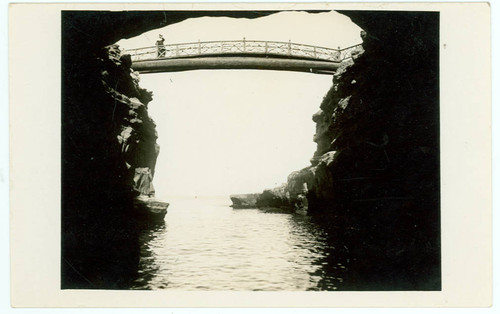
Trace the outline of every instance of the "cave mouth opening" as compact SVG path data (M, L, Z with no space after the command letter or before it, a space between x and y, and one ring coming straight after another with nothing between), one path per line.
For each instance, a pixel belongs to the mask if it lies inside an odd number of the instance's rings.
M194 71L146 74L140 74L140 86L154 92L153 100L148 106L148 112L157 125L158 140L161 150L157 161L153 183L157 197L166 200L172 196L225 195L240 193L260 193L263 189L276 187L284 183L290 173L308 166L316 148L313 138L316 128L311 116L319 110L322 99L331 86L332 76L283 71L240 70L198 70ZM118 41L121 50L153 46L161 34L165 40L165 44L217 40L251 39L260 40L288 41L334 48L351 46L360 42L360 28L347 17L334 11L311 13L300 11L282 11L273 14L251 19L232 17L193 17L161 28L145 32L136 37Z
M110 117L114 117L113 100L107 93L100 91L94 91L90 86L102 86L101 82L95 76L95 72L87 71L88 64L81 63L81 73L75 72L70 74L77 76L80 80L72 80L73 76L64 77L64 84L69 88L65 94L64 112L65 121L63 139L65 163L64 167L63 184L63 264L65 268L64 272L72 273L80 282L83 277L79 274L84 274L86 278L92 278L92 282L104 281L105 285L116 284L116 278L122 277L121 271L131 269L126 263L116 264L115 261L130 261L131 265L137 261L139 249L139 244L135 240L137 235L134 229L131 207L130 193L121 193L129 187L121 183L125 180L116 182L113 178L122 176L122 168L113 173L114 167L122 160L118 150L110 152L117 154L110 156L108 152L109 142L115 143L116 139L115 134L109 135L108 129L101 126L110 124ZM407 239L412 244L410 235L419 235L421 240L400 262L401 268L412 269L405 265L413 265L418 268L418 264L411 259L416 255L420 256L417 262L427 265L428 257L432 258L438 266L439 258L439 191L433 189L436 185L436 173L439 180L439 170L429 174L428 178L424 177L424 181L430 184L424 186L426 194L436 198L423 197L423 199L434 202L430 205L431 210L422 210L422 194L421 189L408 189L409 196L419 196L412 199L419 201L410 202L404 207L408 213L413 214L404 216L404 224L399 224L392 228L383 227L379 229L368 229L374 232L355 237L361 242L373 235L378 235L373 239L382 239L379 243L385 244L387 239L395 239L399 241L394 232L402 236L402 245ZM431 141L440 132L435 132L432 126L440 124L425 123L434 121L432 109L439 107L430 107L428 117L424 116L424 121L425 128L419 128L415 130L422 130L422 139L431 139L430 147L440 147ZM421 181L418 176L413 176L414 182L408 181L404 184L391 183L388 188L400 188L422 187ZM370 215L374 220L364 219L364 215L358 213L354 218L363 217L357 221L369 226L382 225L378 222L384 222L384 217L380 218L375 215ZM421 93L417 87L414 92L409 94L400 94L408 97L415 96L416 100L423 101L422 95L431 99L430 105L439 104L431 94ZM420 147L410 147L417 161L425 161L424 157L431 150ZM417 221L420 225L422 220L431 222L423 225L428 226L424 233L417 229L411 234L406 226L418 226L412 221ZM420 86L427 86L418 80L414 81L412 76L404 73L412 73L405 67L399 67L400 71L395 74L403 75ZM403 178L408 178L408 173L420 175L420 172L416 171L411 167L401 167L403 174ZM373 255L385 256L384 245L374 247ZM393 219L392 213L399 213L398 199L389 199L390 202L395 201L396 205L390 208L395 211L389 213L388 217ZM196 147L201 145L199 139L201 132L197 132L198 138L188 143L182 141L183 145L192 145ZM96 127L92 128L81 127L80 120L93 122ZM206 82L213 80L213 73L211 76L198 83L195 87L207 86ZM358 253L360 257L366 257L363 245L352 246L359 249ZM436 80L432 78L432 71L427 71L428 82L435 84ZM402 50L398 50L394 60L405 60L404 55L400 55ZM372 80L372 84L376 86L385 80L383 76L377 80ZM405 154L399 153L401 164L408 160ZM398 37L401 42L413 36L403 36L404 34ZM353 199L353 194L345 193L345 200ZM393 71L386 71L381 73L389 73L389 78L396 76ZM203 151L197 149L193 155L202 156ZM363 207L368 211L374 208L363 204L357 207ZM438 63L429 63L427 59L425 65L430 68ZM71 53L80 58L79 51L74 49ZM195 162L203 164L203 158L194 158ZM95 264L99 265L100 273L95 274ZM196 89L190 89L184 93L195 93ZM203 104L208 102L206 98L197 102ZM395 251L391 257L398 257L399 251ZM184 115L189 120L192 110ZM399 112L391 116L394 122ZM83 40L79 42L73 39L81 48ZM125 246L131 249L125 251L120 249ZM412 271L416 276L420 276L419 271ZM428 164L434 162L438 158L429 160ZM74 84L73 82L85 82L85 84ZM66 42L65 47L71 46L70 42ZM412 135L411 132L403 132L399 133ZM391 269L386 269L391 274L395 274ZM219 93L230 89L219 89ZM73 104L82 104L82 106L70 106ZM383 231L384 236L380 236L379 231ZM378 104L384 107L385 101ZM438 169L439 163L434 163L438 166L431 169ZM415 116L422 117L418 111ZM312 138L313 131L307 135ZM120 130L118 125L113 131ZM388 56L394 56L387 50ZM75 136L73 135L90 135L92 136ZM431 157L440 156L434 153ZM67 71L69 63L65 63ZM101 139L94 135L102 135ZM384 263L378 263L382 265L392 265ZM428 270L425 265L421 269ZM100 113L96 116L90 113ZM193 125L184 122L183 125ZM411 137L406 140L411 143ZM205 132L207 127L200 130ZM418 58L415 65L419 65ZM407 103L414 103L413 99ZM109 104L109 106L102 106L102 104ZM209 152L210 147L204 149ZM371 268L366 271L372 273ZM420 254L420 249L425 254ZM414 278L417 283L419 278ZM286 109L280 112L288 112ZM83 183L89 183L88 187ZM392 93L387 96L393 97ZM191 31L192 35L197 33ZM99 141L102 139L110 141ZM69 57L64 61L68 62ZM360 153L361 157L366 156ZM405 262L411 260L409 264ZM427 82L424 78L423 83ZM406 85L399 88L405 88ZM92 150L87 149L89 146ZM328 36L332 36L329 32Z
M161 147L156 166L154 182L157 197L161 199L178 196L226 196L230 194L262 192L265 188L273 188L285 183L289 173L307 167L316 147L312 139L316 126L310 117L317 111L325 92L331 85L331 77L287 72L263 71L246 71L202 71L143 75L141 84L148 89L155 90L155 98L149 105L149 113L157 125L158 138L157 142Z

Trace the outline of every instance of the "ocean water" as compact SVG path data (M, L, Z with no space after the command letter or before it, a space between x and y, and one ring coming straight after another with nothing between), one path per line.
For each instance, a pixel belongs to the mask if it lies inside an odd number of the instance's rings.
M335 264L336 272L331 272L326 265L331 264L333 248L328 245L326 232L310 221L310 217L295 214L257 209L232 209L230 198L172 200L164 222L143 231L140 237L141 245L141 255L138 276L133 284L132 289L161 289L225 291L229 290L252 291L287 291L336 290L343 280L341 273L346 268L340 263Z

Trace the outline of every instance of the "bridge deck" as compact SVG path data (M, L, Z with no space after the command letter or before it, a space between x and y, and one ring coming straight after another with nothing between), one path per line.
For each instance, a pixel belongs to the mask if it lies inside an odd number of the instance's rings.
M173 72L195 70L224 69L244 69L267 70L295 71L325 74L331 74L335 72L339 66L341 62L330 62L310 60L257 57L236 57L223 56L219 57L200 57L169 59L161 59L138 61L133 62L133 69L141 73L169 72Z
M335 49L284 42L244 40L240 41L233 41L201 42L165 45L128 50L124 52L132 57L133 69L142 73L186 71L201 69L258 69L296 71L326 74L334 73L342 61L349 59L354 50L359 49L360 45L353 46L343 49Z

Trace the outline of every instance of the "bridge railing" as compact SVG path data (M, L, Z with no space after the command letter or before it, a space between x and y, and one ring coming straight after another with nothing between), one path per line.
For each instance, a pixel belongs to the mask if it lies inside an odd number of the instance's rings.
M133 61L138 61L158 59L165 59L208 55L241 54L273 55L299 57L335 62L340 62L349 58L354 50L359 49L360 45L353 46L343 49L336 49L286 42L264 41L248 40L247 39L236 41L214 41L174 44L165 45L126 50L123 54L130 54Z
M354 45L340 50L341 54L340 58L341 60L341 61L349 59L352 57L353 52L359 51L363 51L362 45L360 44L356 45Z

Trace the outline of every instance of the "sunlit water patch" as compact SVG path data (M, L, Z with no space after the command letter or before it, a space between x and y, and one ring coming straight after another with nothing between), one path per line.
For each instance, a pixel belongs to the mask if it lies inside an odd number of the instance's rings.
M133 288L138 289L220 290L278 290L284 291L299 290L335 290L336 286L342 279L325 274L324 267L331 250L327 243L327 234L311 222L309 217L286 213L267 212L259 209L232 209L226 199L172 201L164 223L143 232L140 240L142 244L138 279L135 282Z

